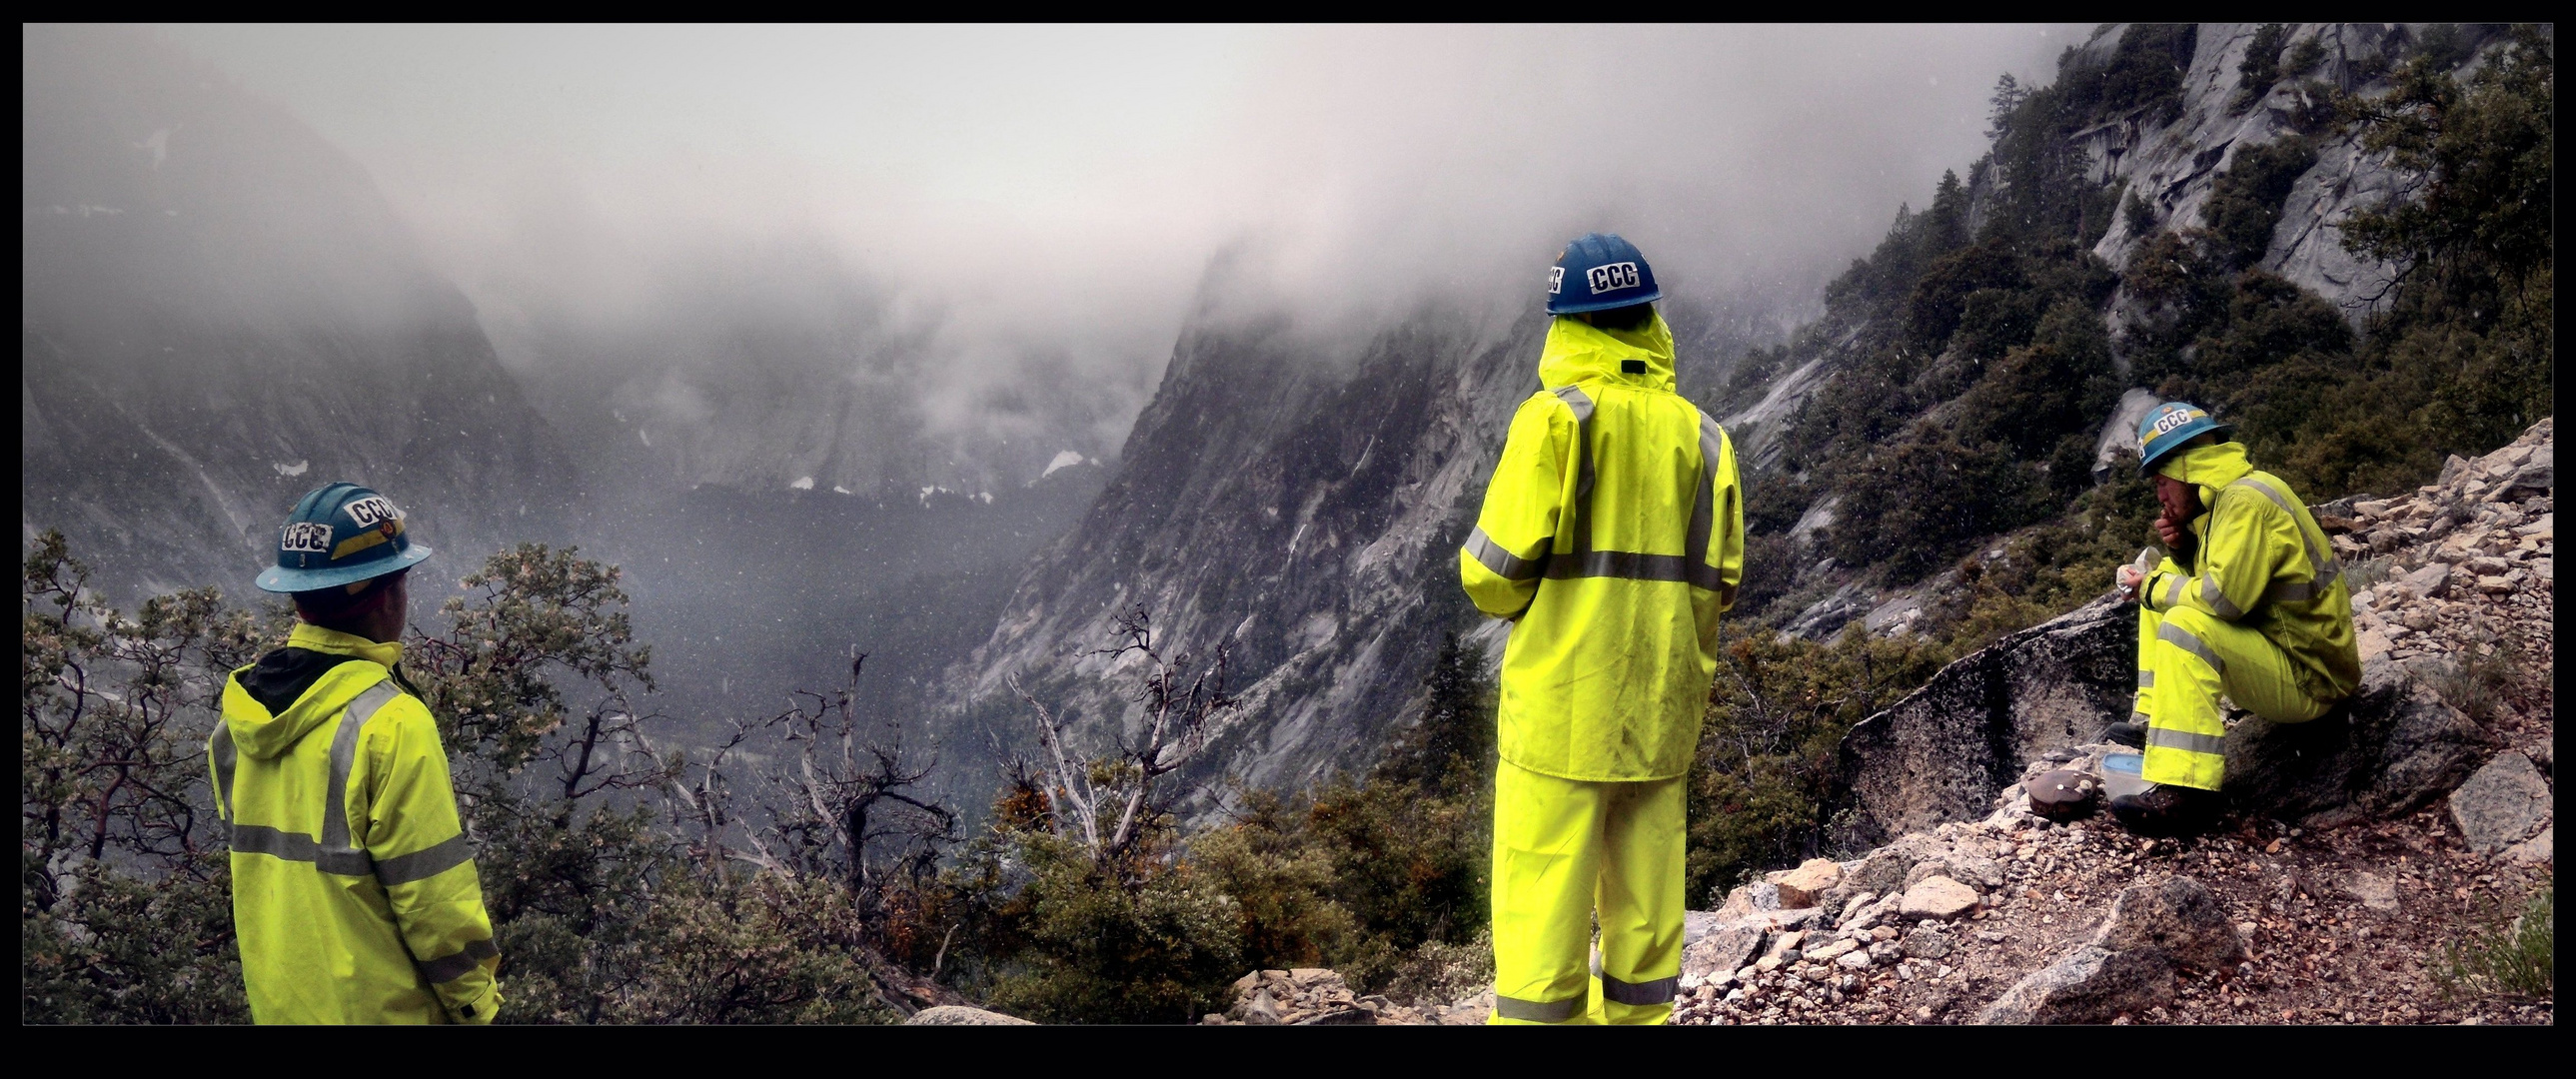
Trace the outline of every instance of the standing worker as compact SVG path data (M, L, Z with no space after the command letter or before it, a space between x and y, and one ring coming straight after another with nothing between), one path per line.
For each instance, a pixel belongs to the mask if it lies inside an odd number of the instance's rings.
M2170 555L2151 571L2122 566L2117 584L2141 606L2136 716L2107 730L2105 738L2143 748L2146 791L2113 799L2109 807L2123 825L2143 835L2182 835L2203 829L2215 820L2225 763L2225 730L2217 702L2221 691L2240 706L2277 724L2312 721L2355 691L2362 677L2349 595L2326 537L2296 493L2279 477L2254 469L2242 443L2218 441L2226 427L2192 404L2167 401L2149 412L2139 427L2141 469L2151 470L2162 512L2154 524Z
M408 610L407 572L432 553L409 539L403 514L380 493L350 483L332 483L303 496L280 531L276 563L255 582L264 591L291 593L299 621L283 647L230 674L209 753L219 811L229 826L235 923L250 1008L258 1023L490 1023L499 1004L498 957L468 839L463 835L440 736L430 712L397 673Z
M1654 1024L1667 1020L1678 981L1684 915L1685 779L1716 665L1718 617L1731 606L1742 574L1742 504L1732 446L1720 425L1675 393L1672 332L1651 305L1661 294L1646 259L1623 238L1596 232L1569 243L1550 273L1547 310L1554 317L1537 369L1543 388L1519 407L1460 564L1464 587L1484 614L1514 621L1501 674L1492 894L1497 1022ZM1600 932L1597 967L1586 962L1596 912Z

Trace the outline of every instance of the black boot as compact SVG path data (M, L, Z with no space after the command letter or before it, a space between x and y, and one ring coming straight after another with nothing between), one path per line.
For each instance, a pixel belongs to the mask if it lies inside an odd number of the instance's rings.
M2134 748L2144 749L2147 724L2134 721L2122 721L2107 725L2098 736L2098 741Z
M2208 828L2216 819L2220 801L2219 793L2165 784L2154 784L2142 793L2113 798L2108 805L2113 815L2129 832L2148 837L2179 837L2195 834Z

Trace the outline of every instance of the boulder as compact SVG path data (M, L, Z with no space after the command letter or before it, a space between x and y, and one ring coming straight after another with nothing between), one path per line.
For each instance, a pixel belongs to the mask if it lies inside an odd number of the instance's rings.
M2405 667L2383 657L2365 662L2363 683L2356 695L2314 722L2281 725L2250 715L2228 734L2225 789L2233 805L2243 814L2324 825L2363 818L2395 816L2418 809L2467 779L2494 739L2412 677Z
M1780 893L1776 885L1764 881L1739 886L1731 891L1716 913L1721 920L1733 920L1764 911L1775 911L1781 908Z
M1949 877L1936 875L1925 879L1907 889L1900 904L1901 915L1909 919L1946 921L1972 912L1981 900L1976 890Z
M924 1009L905 1019L902 1025L1036 1025L1027 1020L981 1008L953 1005L943 1005Z
M1830 845L1849 851L1883 845L1900 834L1987 816L1996 793L2021 779L2028 764L2051 750L2071 749L2093 740L2104 726L2127 716L2134 693L2136 612L2109 595L2058 618L2013 634L1942 669L1920 689L1854 726L1840 746L1835 802L1826 807ZM1854 885L1884 892L1899 882L1873 874Z
M1680 971L1685 977L1696 976L1703 980L1736 971L1752 961L1767 932L1759 924L1740 924L1719 929L1684 947Z
M2123 1013L2136 1013L2174 1000L2175 982L2169 960L2161 950L2150 948L2116 951L2087 943L2052 964L2023 977L1977 1015L1978 1024L2073 1024L2106 1022Z
M1808 860L1795 869L1767 874L1765 880L1776 888L1779 905L1784 908L1819 906L1822 895L1842 882L1842 867L1831 859L1817 858Z
M2161 950L2175 965L2191 969L2216 970L2242 962L2247 954L2243 938L2229 918L2223 902L2206 887L2190 877L2176 875L2154 885L2134 885L2118 893L2107 919L2089 943L2112 952L2148 948Z
M2471 849L2482 855L2491 855L2524 839L2552 811L2553 801L2549 787L2531 760L2521 752L2509 751L2497 754L2449 796L2450 817Z

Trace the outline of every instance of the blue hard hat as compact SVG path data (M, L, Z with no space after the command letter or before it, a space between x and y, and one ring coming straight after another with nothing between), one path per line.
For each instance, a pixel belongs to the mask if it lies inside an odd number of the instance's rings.
M2186 402L2172 401L2157 405L2141 418L2138 434L2141 470L2151 470L2157 461L2201 433L2228 430L2232 425L2218 423L2204 410Z
M1650 266L1635 246L1616 234L1588 233L1568 243L1550 270L1546 311L1553 316L1614 309L1659 300L1662 294Z
M279 531L276 564L260 574L255 583L261 590L279 593L303 592L350 584L406 569L430 557L431 548L410 542L403 512L381 493L355 484L337 481L314 490L300 499Z

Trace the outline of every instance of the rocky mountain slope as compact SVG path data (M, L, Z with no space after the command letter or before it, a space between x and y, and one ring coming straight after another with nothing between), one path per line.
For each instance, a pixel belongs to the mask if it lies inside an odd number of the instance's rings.
M222 75L136 30L31 25L22 36L22 533L59 526L115 596L220 582L237 595L270 553L274 527L294 498L323 480L345 478L383 487L420 521L424 541L473 559L516 538L556 538L577 489L562 450L501 367L463 295L429 268L362 168L281 110L243 94ZM461 574L463 563L433 561L431 573Z
M2018 174L2004 155L2011 133L1967 172L1963 190L1971 232L2013 211L2017 185L2061 183L2100 203L2075 239L2120 280L2101 310L2119 382L2094 430L2095 470L2133 440L2136 421L2158 399L2130 362L2130 332L2151 314L2130 283L2141 246L2154 233L2214 228L2213 199L2249 150L2305 145L2305 163L2281 179L2277 216L2244 268L2277 276L2323 299L2354 325L2389 302L2396 268L2344 250L2341 225L2356 213L2382 209L2421 183L2361 146L2359 131L2325 124L2328 96L2340 92L2366 99L2389 93L2395 67L2408 57L2439 51L2458 74L2474 71L2506 37L2500 28L2419 24L2213 24L2164 28L2106 24L2062 59L2056 85L2135 85L2139 36L2155 37L2158 60L2178 67L2172 91L2094 103L2096 120L2072 131L2038 131L2047 146L2021 147L2029 162ZM1781 439L1816 392L1834 384L1830 376L1883 361L1870 344L1888 331L1846 312L1816 324L1758 398L1732 396L1727 421L1757 468L1779 468ZM1893 586L1865 567L1830 565L1802 548L1790 606L1768 612L1765 619L1805 637L1829 635L1856 618L1881 631L1898 629L1959 590L1954 576ZM1842 516L1833 478L1801 475L1813 491L1790 536L1805 546ZM2273 50L2270 64L2250 56L2258 40Z

